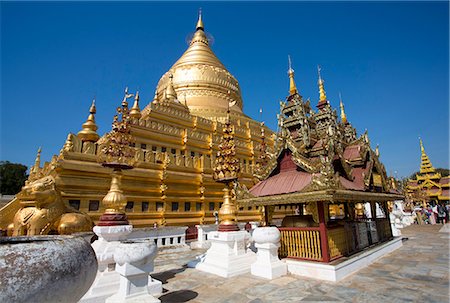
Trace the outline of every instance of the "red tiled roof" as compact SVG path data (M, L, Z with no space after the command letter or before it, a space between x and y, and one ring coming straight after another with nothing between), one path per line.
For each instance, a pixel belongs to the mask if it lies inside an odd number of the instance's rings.
M434 194L438 193L440 189L438 188L431 188L433 189L429 189L428 192Z
M349 160L356 159L360 157L360 146L358 145L350 145L352 146L347 146L343 154L344 159Z
M300 191L307 186L311 182L312 176L310 173L294 170L289 170L287 171L283 171L278 174L268 178L268 179L261 181L251 188L250 191L252 194L259 197L264 196L282 194L291 193Z
M408 181L408 185L411 186L417 187L416 186L418 185L417 181Z
M352 169L353 183L355 183L358 188L361 188L361 190L364 190L365 186L364 181L364 179L367 173L369 168L357 167Z
M341 176L340 177L339 176L340 182L345 189L355 190L359 190L362 191L365 189L364 184L363 182L354 182L350 181L345 178Z
M450 183L450 177L448 176L446 177L442 177L439 182L439 184L446 184Z
M450 197L450 189L443 189L441 195L442 196L446 197Z

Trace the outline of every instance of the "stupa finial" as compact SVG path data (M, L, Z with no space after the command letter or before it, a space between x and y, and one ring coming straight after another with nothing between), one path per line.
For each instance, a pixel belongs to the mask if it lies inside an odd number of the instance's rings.
M324 87L324 82L322 78L321 77L321 72L320 74L321 68L318 64L317 68L318 70L318 83L319 87L320 101L318 102L322 102L322 103L327 101L326 93Z
M99 138L99 136L96 131L98 128L95 122L96 107L95 104L95 97L93 100L89 111L90 113L85 123L82 124L82 130L76 135L83 141L96 142Z
M133 118L139 119L141 116L141 114L139 106L139 91L137 91L135 95L135 101L133 106L130 111L130 117Z
M348 121L345 113L344 106L343 102L342 101L341 93L339 92L340 105L341 115L341 119L342 123L347 124L348 124Z
M177 95L173 85L173 75L171 72L169 75L169 82L166 88L165 95L165 99L171 101L173 101L177 99Z
M292 68L292 64L290 55L288 55L288 67L289 85L289 91L290 95L292 95L298 92L295 82L294 75L294 71Z
M203 9L199 8L198 19L196 27L196 30L204 30L204 25L202 19L202 10Z

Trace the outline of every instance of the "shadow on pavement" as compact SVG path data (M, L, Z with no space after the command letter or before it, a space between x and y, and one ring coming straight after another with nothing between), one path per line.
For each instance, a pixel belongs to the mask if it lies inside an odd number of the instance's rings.
M159 299L162 302L169 302L174 303L183 302L187 302L197 297L199 293L189 290L179 290L177 291L171 292L167 294L160 296Z
M169 279L170 279L174 278L176 274L180 273L186 270L186 268L188 267L184 266L183 267L166 271L164 272L157 273L153 273L152 272L151 277L158 280L162 282L162 284L167 284Z

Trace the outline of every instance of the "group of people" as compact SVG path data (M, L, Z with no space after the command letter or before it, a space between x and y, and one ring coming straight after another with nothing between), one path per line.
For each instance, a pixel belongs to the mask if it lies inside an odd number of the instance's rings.
M440 203L434 203L429 205L428 203L426 207L418 207L415 209L417 224L444 224L449 222L450 204L443 205L445 203L438 204Z

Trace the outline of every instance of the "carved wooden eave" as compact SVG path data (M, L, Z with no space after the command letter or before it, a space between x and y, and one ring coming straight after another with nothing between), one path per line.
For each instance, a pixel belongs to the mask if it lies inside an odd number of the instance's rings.
M404 195L389 193L383 193L367 192L338 189L330 189L326 190L323 190L311 192L299 192L287 194L259 197L240 199L237 200L239 207L252 206L282 205L287 204L292 204L314 202L320 201L333 203L342 202L340 203L356 202L383 202L388 201L401 200L405 198Z
M270 175L276 168L278 164L278 160L281 155L283 151L287 149L291 151L292 155L292 159L295 164L307 172L312 173L315 171L315 167L312 165L311 161L299 153L293 141L290 137L285 137L276 143L274 153L270 156L270 160L268 161L267 165L263 167L259 170L254 172L254 176L260 180L266 180Z

